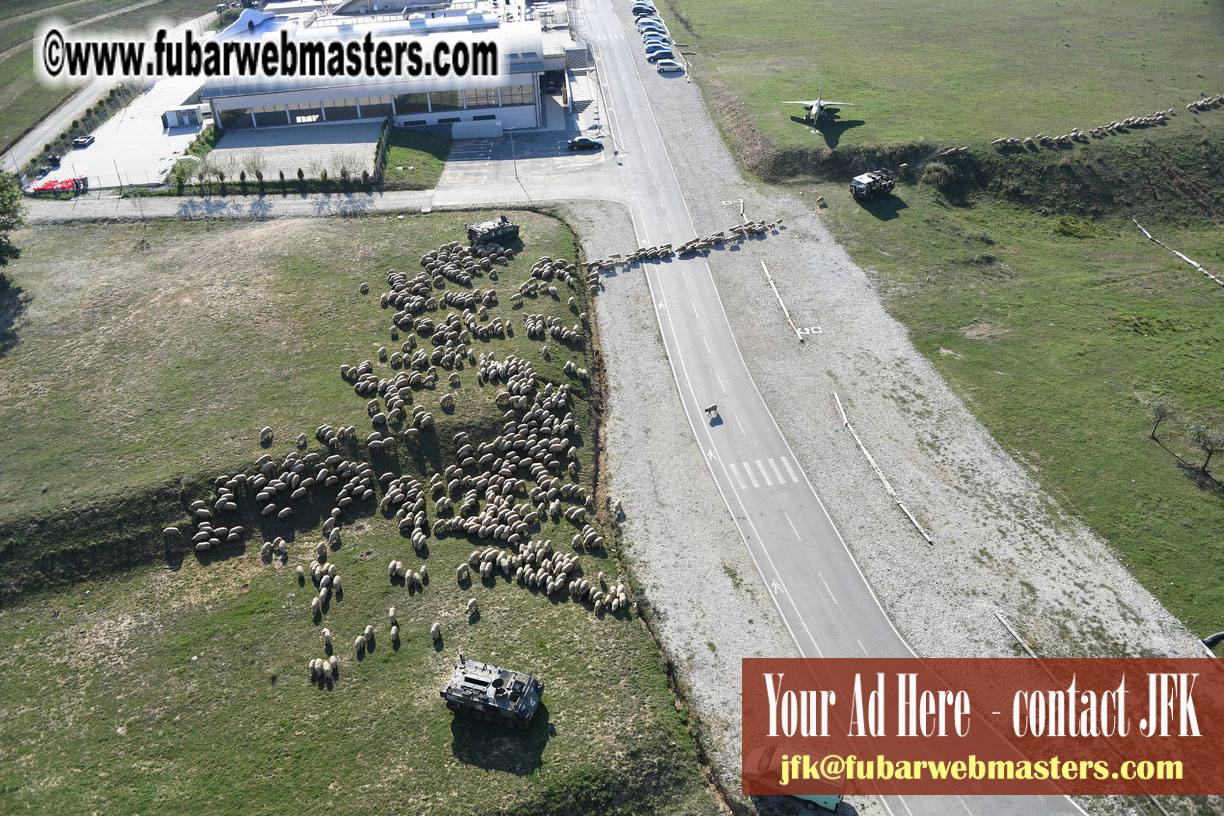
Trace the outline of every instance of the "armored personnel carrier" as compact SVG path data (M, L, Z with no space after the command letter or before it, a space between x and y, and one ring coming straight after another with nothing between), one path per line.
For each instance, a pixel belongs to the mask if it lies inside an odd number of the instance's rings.
M508 244L519 236L519 226L509 221L504 214L498 218L467 226L467 237L472 245L494 243Z
M895 185L895 175L887 168L862 174L853 178L850 185L850 191L855 198L861 201L870 200L879 196L886 195L892 191Z
M523 673L467 659L460 653L452 677L439 691L449 710L478 719L524 729L528 727L540 701L544 688L543 682Z

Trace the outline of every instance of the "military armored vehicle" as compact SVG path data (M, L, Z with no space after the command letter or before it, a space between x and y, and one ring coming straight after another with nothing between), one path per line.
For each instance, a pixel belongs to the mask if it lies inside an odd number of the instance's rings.
M519 236L519 226L509 221L504 214L498 218L476 224L467 225L467 237L472 245L494 243L508 244Z
M452 677L439 691L451 711L477 719L523 729L528 727L540 702L544 687L543 682L523 673L476 661L469 660L459 654Z
M850 184L850 191L857 200L864 201L890 193L895 185L895 175L887 169L883 169L862 174L853 178Z

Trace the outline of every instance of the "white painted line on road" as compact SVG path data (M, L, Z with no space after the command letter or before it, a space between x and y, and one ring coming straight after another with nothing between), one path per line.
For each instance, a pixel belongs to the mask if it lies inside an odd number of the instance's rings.
M760 485L753 474L750 465L745 461L742 465L744 469L747 476L752 483L753 487L759 487Z
M745 432L741 422L740 421L737 416L734 417L738 427L741 433L746 436L746 432Z
M861 640L856 638L856 641L863 653L865 657L870 657L870 655L862 644Z
M908 805L903 797L898 797L901 804L904 808L906 812L909 816L913 816L912 810L908 806Z
M761 474L765 481L768 487L773 485L773 484L768 475L761 460L754 460L759 469Z
M774 459L769 457L768 461L775 476L779 484L783 484L784 480L780 472Z
M967 806L959 795L957 795L957 799L960 804L965 811L967 813L971 816L976 816Z
M797 540L802 541L802 539L789 515L784 511L784 516L788 522Z
M726 394L727 392L725 387L718 372L715 372L716 379L718 382L721 393ZM738 424L738 417L737 422ZM742 425L741 430L742 432Z
M735 477L741 489L746 489L746 485L741 477L735 464L731 462L730 467L732 473Z
M702 336L702 340L706 350L707 354L712 354L710 347L706 338L703 334Z
M822 573L818 571L818 575L830 597L833 601L836 606L838 602L827 582L824 578Z
M787 457L779 457L792 481L793 482L797 482L799 481L795 474Z
M878 797L881 804L889 816L895 816L894 812L889 806L883 796Z
M699 319L698 313L696 309L695 303L690 302L690 306L693 313L695 319Z

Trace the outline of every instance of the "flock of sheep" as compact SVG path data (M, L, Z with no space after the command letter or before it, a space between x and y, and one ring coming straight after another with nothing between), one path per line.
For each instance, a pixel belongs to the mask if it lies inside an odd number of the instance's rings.
M990 143L995 146L1008 147L1055 147L1089 141L1090 137L1101 137L1137 128L1146 127L1165 123L1175 113L1171 107L1145 116L1134 116L1094 127L1087 132L1077 127L1067 133L1055 136L1039 133L1034 136L1021 138L1009 137L995 139Z
M1188 111L1195 112L1203 111L1215 108L1224 102L1224 93L1203 98L1190 103L1186 106Z
M747 221L743 224L733 225L729 229L695 237L675 248L671 243L640 248L624 256L617 254L587 262L588 283L597 279L598 270L614 268L621 264L627 266L646 260L659 260L676 256L688 256L707 253L710 249L728 242L737 242L749 236L763 235L777 228L783 222L779 219L771 222L760 220Z
M485 273L496 279L495 265L508 263L514 252L503 247L464 247L453 241L420 258L424 270L412 278L391 269L380 304L395 311L388 331L400 350L379 349L378 360L340 366L340 375L366 403L371 429L363 438L355 426L318 425L314 436L333 453L290 451L278 461L266 453L255 462L254 472L216 477L214 500L191 503L195 548L199 553L244 539L243 527L223 524L245 501L267 518L290 519L297 504L328 501L331 505L309 567L296 566L294 578L300 586L314 585L309 607L315 624L322 623L333 602L342 599L342 578L328 554L341 545L341 522L345 510L361 502L392 518L420 557L425 557L429 538L452 534L490 540L499 546L478 550L455 571L461 588L478 568L482 579L493 582L495 569L520 585L550 595L566 592L599 615L627 613L629 600L624 584L609 584L602 572L594 583L583 577L577 550L602 550L604 540L586 521L595 506L585 487L567 479L579 475L580 430L571 409L571 385L542 381L528 360L477 352L474 344L512 335L511 323L487 314L498 293L472 287L473 279ZM476 383L498 387L495 404L504 410L502 432L490 440L473 442L464 430L453 435L453 462L422 483L410 475L376 471L377 452L420 441L434 429L433 415L417 402L421 389L436 387L442 375L451 389L438 400L441 411L453 410L464 367L473 366ZM544 257L531 267L531 276L512 297L517 307L524 297L559 296L554 280L573 289L581 282L576 264ZM528 338L580 346L588 316L581 311L578 323L568 328L557 317L523 313ZM541 521L563 519L582 529L573 538L574 553L554 553L551 541L533 541L531 534ZM322 629L325 656L309 659L310 680L327 686L340 676L330 630ZM422 592L430 580L424 563L418 571L393 558L387 567L391 582ZM288 543L279 536L259 548L263 561L289 561ZM375 631L370 624L353 641L358 658L374 645ZM567 360L563 371L582 382L590 373ZM388 610L391 642L400 641L395 607ZM258 441L266 447L274 442L272 428L263 427ZM470 623L475 621L477 602L469 597L465 607ZM363 445L374 462L350 458ZM441 642L442 623L434 621L429 636ZM167 527L167 539L185 535L176 527ZM298 435L295 447L306 448L306 434ZM423 313L454 308L442 317ZM462 291L447 289L448 283L468 288Z

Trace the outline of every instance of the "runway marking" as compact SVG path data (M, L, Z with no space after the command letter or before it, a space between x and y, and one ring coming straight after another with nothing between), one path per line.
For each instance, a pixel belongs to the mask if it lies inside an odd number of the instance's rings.
M913 816L913 813L906 802L903 797L898 797L899 800L904 808L906 812L909 816Z
M870 657L870 655L862 644L861 640L856 638L856 641L859 646L865 657Z
M802 539L789 515L784 511L784 516L788 522L797 540L802 541Z
M763 478L768 486L772 486L773 484L768 475L761 460L754 460L759 469Z
M957 795L957 799L960 804L965 811L970 816L975 816L971 810L967 806L959 795Z
M879 800L888 814L888 816L896 816L892 810L887 803L883 796L879 796Z
M823 574L818 571L818 575L830 597L833 601L835 605L839 604L837 600L823 576Z
M746 485L741 477L735 464L733 462L729 465L732 473L735 477L741 489L746 489Z
M726 389L722 381L719 373L715 371L715 375L719 385L720 390L723 394L727 393ZM738 424L738 417L737 422ZM742 432L742 425L741 430Z
M745 461L742 465L744 469L747 476L752 483L753 487L760 487L759 483L753 474L750 465Z
M696 303L690 302L690 306L693 313L695 319L699 319L695 304Z
M707 354L712 354L710 347L706 338L703 334L702 336L702 340L706 350Z
M795 474L787 457L780 457L780 460L785 468L793 483L799 481Z
M742 435L746 436L746 431L745 433L741 422L736 415L735 420Z
M775 476L779 484L783 484L784 480L780 472L774 459L769 457L768 461Z

